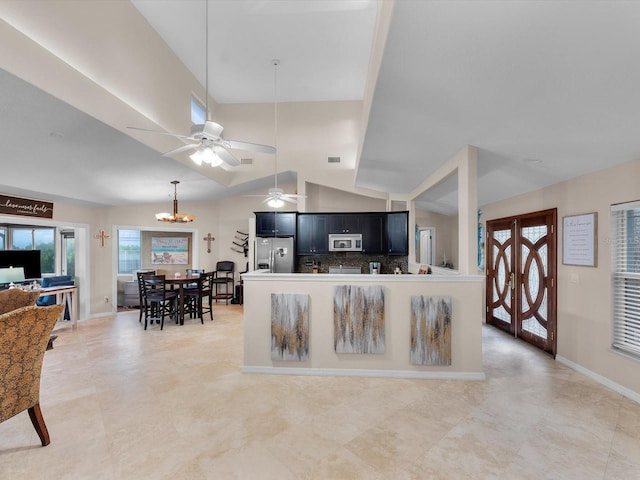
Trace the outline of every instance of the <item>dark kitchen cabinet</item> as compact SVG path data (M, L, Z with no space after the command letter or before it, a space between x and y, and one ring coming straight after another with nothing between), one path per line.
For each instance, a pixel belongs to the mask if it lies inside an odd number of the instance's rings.
M386 249L386 238L384 226L385 214L379 213L369 213L361 215L360 219L363 247L363 253L374 254L384 253Z
M296 232L296 220L297 212L255 212L256 218L256 236L260 237L289 236L295 236Z
M349 233L362 233L360 222L361 216L357 214L331 214L328 219L328 233L334 234Z
M328 253L328 227L326 215L310 214L299 214L297 219L298 221L298 234L296 238L296 246L298 255L324 253Z
M387 255L408 255L408 212L404 211L405 212L395 212L387 214L387 226L386 230L387 236Z

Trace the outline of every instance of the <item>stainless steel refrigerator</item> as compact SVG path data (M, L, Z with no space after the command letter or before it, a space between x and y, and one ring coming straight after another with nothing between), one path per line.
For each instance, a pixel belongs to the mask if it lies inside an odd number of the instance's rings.
M256 260L255 264L257 269L269 269L271 273L290 273L294 272L294 239L291 237L284 238L280 237L276 238L272 237L256 237Z

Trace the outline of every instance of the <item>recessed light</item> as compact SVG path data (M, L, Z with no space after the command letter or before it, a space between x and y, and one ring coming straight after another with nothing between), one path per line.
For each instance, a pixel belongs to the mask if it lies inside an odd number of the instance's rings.
M53 132L50 132L50 137L60 139L64 138L64 134L60 132L55 131L51 131Z

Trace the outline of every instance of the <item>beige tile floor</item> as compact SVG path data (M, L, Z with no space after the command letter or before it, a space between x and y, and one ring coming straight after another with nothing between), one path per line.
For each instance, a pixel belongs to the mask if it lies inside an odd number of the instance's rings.
M598 385L530 347L486 326L484 332L485 382L252 375L239 373L242 360L242 307L216 305L214 322L189 320L182 327L169 323L161 333L156 325L143 332L134 310L111 317L80 322L76 332L61 324L54 350L46 352L40 401L53 443L42 448L25 412L0 424L0 479L468 479L640 479L640 405Z

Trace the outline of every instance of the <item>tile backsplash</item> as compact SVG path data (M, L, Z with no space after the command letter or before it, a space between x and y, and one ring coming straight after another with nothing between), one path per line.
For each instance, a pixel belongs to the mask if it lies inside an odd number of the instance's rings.
M300 273L312 273L312 265L314 261L318 266L318 273L329 273L329 267L336 267L340 265L344 267L360 267L362 274L369 274L369 262L381 262L381 274L392 274L397 266L399 265L403 274L408 273L408 256L390 256L382 254L376 255L365 254L357 252L331 252L326 254L310 255L302 255L297 257L296 271Z

